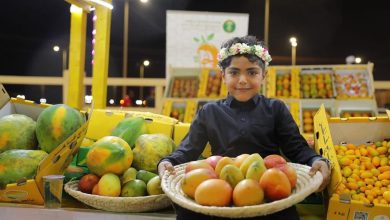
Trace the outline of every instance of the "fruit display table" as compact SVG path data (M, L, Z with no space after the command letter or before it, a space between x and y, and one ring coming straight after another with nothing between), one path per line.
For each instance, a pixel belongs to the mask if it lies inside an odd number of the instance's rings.
M103 211L91 208L71 198L65 197L62 204L62 208L58 209L47 209L42 206L36 205L5 203L0 203L0 219L17 220L23 219L36 220L50 220L54 219L59 220L104 220L108 219L113 220L142 220L173 219L177 218L172 208L166 209L151 213L116 213Z

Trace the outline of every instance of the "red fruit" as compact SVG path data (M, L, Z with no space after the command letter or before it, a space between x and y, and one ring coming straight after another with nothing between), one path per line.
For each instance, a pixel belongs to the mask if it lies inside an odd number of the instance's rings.
M100 178L97 175L93 174L86 174L80 179L79 183L79 187L80 191L84 192L85 193L91 194L94 186L98 183Z
M287 163L285 159L281 156L276 154L272 154L267 156L264 158L265 167L266 165L267 169L272 168L276 166L281 164L285 164Z
M209 157L205 160L205 161L215 169L216 165L218 162L218 161L223 157L218 155L214 155Z
M277 168L271 168L266 170L262 176L259 181L260 185L263 189L266 197L270 200L277 200L282 199L288 197L291 193L291 185L289 180L287 176L282 171Z
M294 168L290 166L287 164L281 164L276 166L276 168L280 169L283 173L285 173L289 180L291 185L291 188L294 188L296 184L297 180L297 174Z

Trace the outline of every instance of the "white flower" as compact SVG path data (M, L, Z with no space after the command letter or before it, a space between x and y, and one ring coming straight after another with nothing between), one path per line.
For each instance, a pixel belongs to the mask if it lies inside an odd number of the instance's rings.
M263 60L266 66L272 61L272 59L267 49L259 45L253 45L251 46L244 43L238 43L234 44L228 48L223 48L219 51L218 56L219 63L220 62L224 60L230 56L233 56L239 54L253 54Z

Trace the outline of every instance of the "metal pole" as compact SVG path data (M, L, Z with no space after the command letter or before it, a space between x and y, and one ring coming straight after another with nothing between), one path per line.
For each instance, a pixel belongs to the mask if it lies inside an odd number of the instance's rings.
M144 77L144 66L142 63L140 66L140 78L143 79ZM143 86L140 86L139 90L140 94L140 98L143 102Z
M296 64L296 46L292 46L291 54L292 53L291 55L292 57L292 66L295 66Z
M123 42L123 71L122 69L123 78L127 78L128 72L128 39L129 13L129 0L125 0L124 3L125 3L124 8L124 23ZM126 86L122 86L122 99L127 93L127 88Z
M68 50L64 49L62 51L62 72L64 72L67 68L67 51Z
M265 13L264 30L264 41L265 45L269 48L269 14L270 4L270 0L265 0Z

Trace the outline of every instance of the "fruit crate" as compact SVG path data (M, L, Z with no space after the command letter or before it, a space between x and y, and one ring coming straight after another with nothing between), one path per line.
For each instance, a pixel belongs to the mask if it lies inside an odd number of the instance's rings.
M340 112L340 116L341 118L356 117L371 117L375 116L374 112L371 110L341 110Z
M200 84L198 92L198 97L203 98L217 98L222 96L226 96L227 92L226 88L222 82L222 78L221 71L218 69L211 69L203 68L202 70L201 68L200 79Z
M335 98L335 93L333 84L334 72L331 68L325 68L321 69L317 68L313 69L307 69L303 68L300 73L300 97L305 99L308 98Z
M373 80L372 75L368 70L363 68L364 69L335 69L334 81L336 96L336 98L341 99L347 99L356 98L365 99L372 98L374 90L373 87Z
M299 86L300 88L299 81L299 68L293 67L277 68L271 67L268 69L268 73L266 85L266 93L268 97L289 98L299 98Z
M173 118L177 119L178 121L187 123L191 122L196 110L196 102L193 100L187 100L189 101L183 100L177 100L173 99L171 100L169 99L165 101L163 108L163 115Z
M7 184L6 188L0 190L0 202L4 202L21 203L43 205L44 201L43 194L44 196L43 182L42 177L48 175L54 175L63 174L65 170L72 161L74 156L78 151L83 139L86 134L89 122L88 113L82 112L86 117L86 122L74 133L58 146L43 160L42 160L37 169L37 173L34 179L23 179L15 183ZM0 85L0 101L1 99L0 108L0 117L12 114L22 114L30 117L36 121L39 115L46 107L51 106L48 104L37 104L32 101L16 98L10 98L1 83Z
M365 219L369 220L380 219L390 219L390 205L381 203L368 202L364 199L355 199L354 192L349 190L341 191L339 187L346 183L345 181L352 181L344 178L341 166L344 162L341 160L341 153L336 150L335 146L345 143L349 143L359 147L364 144L381 140L388 140L390 136L390 122L389 117L363 117L341 118L329 118L326 116L325 107L321 106L320 110L315 114L314 121L315 147L317 152L331 161L332 170L331 181L327 189L330 198L328 204L327 219L344 220ZM359 163L363 157L356 158L358 153L350 151L347 155L353 155ZM366 186L370 185L367 181Z
M197 97L198 88L199 82L199 78L195 76L175 76L177 77L172 77L171 81L170 81L168 97L179 98L193 98Z

